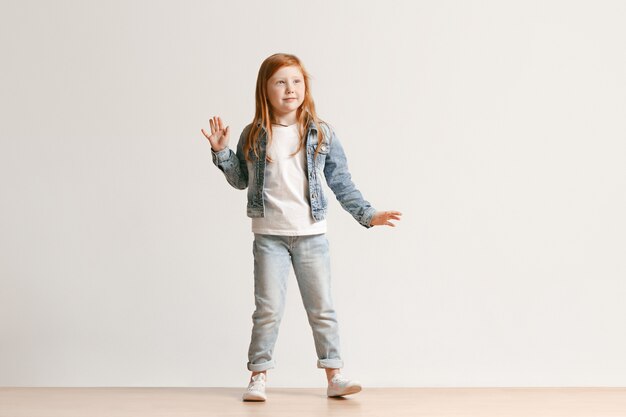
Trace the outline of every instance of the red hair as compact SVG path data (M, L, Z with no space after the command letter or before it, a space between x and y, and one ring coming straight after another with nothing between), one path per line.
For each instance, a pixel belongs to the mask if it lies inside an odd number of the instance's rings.
M296 115L300 141L296 154L305 146L305 136L309 123L314 121L318 134L318 142L315 154L316 158L324 138L324 133L321 128L321 123L325 123L317 116L313 99L310 90L310 76L298 58L294 55L282 53L276 53L265 59L261 65L258 73L255 96L255 113L251 128L243 147L245 158L249 160L251 150L258 159L259 155L259 142L261 129L265 128L268 133L267 146L271 145L272 135L272 108L267 95L267 81L281 68L287 66L295 66L299 68L303 76L305 85L305 95L303 103L297 110Z

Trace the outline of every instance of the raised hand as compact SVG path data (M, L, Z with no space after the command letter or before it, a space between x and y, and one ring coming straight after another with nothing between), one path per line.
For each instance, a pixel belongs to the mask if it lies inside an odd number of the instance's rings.
M225 129L221 118L215 115L210 121L210 125L211 135L210 135L203 129L200 130L209 141L212 148L214 152L218 152L224 149L228 146L230 130L228 125Z
M375 213L370 222L370 225L374 226L379 225L386 225L394 227L396 226L388 220L400 220L401 213L397 211L386 211L380 212L380 211Z

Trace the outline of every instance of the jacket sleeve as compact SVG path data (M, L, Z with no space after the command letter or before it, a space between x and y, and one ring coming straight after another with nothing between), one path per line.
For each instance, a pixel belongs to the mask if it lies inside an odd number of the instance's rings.
M244 129L240 136L237 146L237 153L234 152L228 147L220 151L215 152L211 149L213 163L223 172L229 184L237 189L245 189L248 185L248 170L246 161L243 150L243 144L247 136L248 129Z
M329 151L326 157L324 169L324 174L327 183L330 188L343 208L348 212L363 226L367 228L372 227L370 223L372 218L376 211L369 202L364 199L361 193L356 187L349 172L345 153L341 144L333 130L331 130Z

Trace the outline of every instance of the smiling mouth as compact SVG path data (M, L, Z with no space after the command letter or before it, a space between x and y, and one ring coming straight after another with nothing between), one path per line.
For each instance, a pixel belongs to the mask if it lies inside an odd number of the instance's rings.
M287 99L283 99L287 101L292 100L296 100L296 98L285 98Z

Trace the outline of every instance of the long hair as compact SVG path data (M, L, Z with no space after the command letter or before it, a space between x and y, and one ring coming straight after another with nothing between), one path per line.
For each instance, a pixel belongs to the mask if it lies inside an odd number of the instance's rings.
M296 114L300 143L294 155L298 153L305 144L305 136L309 123L314 121L318 134L318 142L315 153L316 158L324 139L324 133L321 127L321 123L325 123L317 116L314 103L310 89L310 76L298 58L294 55L282 53L276 53L265 59L261 65L258 73L255 96L255 115L246 141L243 146L244 154L249 161L251 150L258 159L260 135L262 127L267 131L267 148L272 142L272 122L273 116L272 108L267 95L267 81L281 68L287 66L297 66L303 75L305 86L305 95L303 103L297 110ZM267 156L268 161L272 162Z

